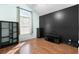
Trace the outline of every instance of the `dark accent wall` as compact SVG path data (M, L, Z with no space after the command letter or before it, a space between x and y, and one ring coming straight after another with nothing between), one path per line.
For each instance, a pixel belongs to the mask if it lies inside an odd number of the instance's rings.
M45 36L47 34L54 34L61 35L62 36L62 40L64 43L71 44L74 46L77 46L78 44L78 5L74 5L76 6L69 7L55 12L52 12L52 13L41 16L40 17L40 24L39 24L41 29L42 28L43 28L45 32L44 31ZM69 40L71 40L71 43L69 43Z
M79 39L79 4L78 6L78 41Z

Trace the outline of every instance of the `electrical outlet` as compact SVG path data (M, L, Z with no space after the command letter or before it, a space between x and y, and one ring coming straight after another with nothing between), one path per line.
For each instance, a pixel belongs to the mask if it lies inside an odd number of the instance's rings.
M71 39L69 39L69 42L71 42Z
M69 41L68 44L71 44L71 39L67 40Z

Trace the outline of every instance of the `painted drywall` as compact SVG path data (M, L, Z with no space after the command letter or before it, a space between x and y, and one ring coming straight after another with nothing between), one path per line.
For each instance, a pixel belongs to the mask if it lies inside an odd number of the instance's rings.
M18 6L27 10L32 11L33 20L32 18L33 22L33 33L32 34L20 35L19 36L19 41L27 40L32 38L36 38L37 34L36 35L36 31L37 33L36 28L39 28L39 15L31 8L27 5L21 4L22 5L17 4L19 5L11 4L4 4L0 5L0 21L11 21L18 22L17 17L17 8L15 7L19 7Z
M75 5L76 4L30 4L29 6L33 8L33 9L37 11L40 16L48 14L62 9Z

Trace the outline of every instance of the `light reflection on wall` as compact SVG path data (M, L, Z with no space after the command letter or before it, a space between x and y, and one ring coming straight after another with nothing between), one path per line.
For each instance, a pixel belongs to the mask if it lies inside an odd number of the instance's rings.
M46 31L49 33L51 31L50 27L50 23L47 23L46 26Z
M54 19L60 20L64 19L65 14L62 12L57 12L54 17L56 18Z

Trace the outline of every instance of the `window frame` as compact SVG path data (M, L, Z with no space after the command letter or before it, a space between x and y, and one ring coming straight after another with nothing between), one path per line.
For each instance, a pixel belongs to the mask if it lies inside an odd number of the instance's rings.
M17 9L17 20L19 23L19 34L21 35L25 35L25 34L21 34L20 30L21 32L20 28L21 30L20 26L21 28L20 23L20 9L23 10L24 10L31 13L31 32L30 33L26 33L26 35L28 34L32 34L33 32L33 18L32 11L27 10L18 6Z

